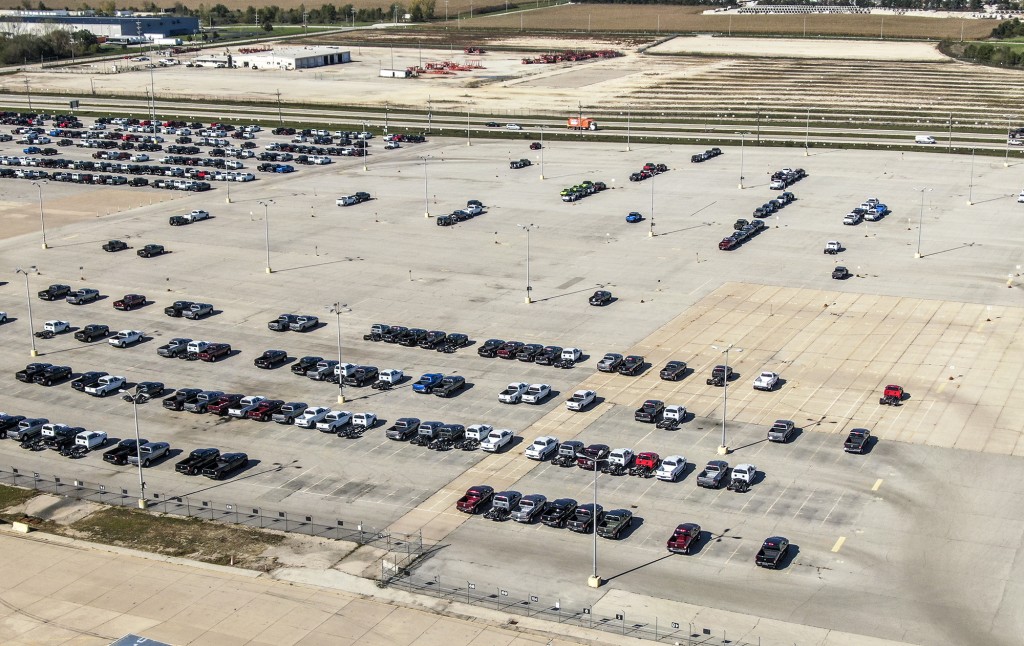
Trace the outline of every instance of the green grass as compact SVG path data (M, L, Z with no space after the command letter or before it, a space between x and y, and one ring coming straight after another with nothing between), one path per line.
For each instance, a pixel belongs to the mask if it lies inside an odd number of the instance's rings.
M0 510L6 509L23 503L40 493L34 490L17 488L4 485L0 485Z

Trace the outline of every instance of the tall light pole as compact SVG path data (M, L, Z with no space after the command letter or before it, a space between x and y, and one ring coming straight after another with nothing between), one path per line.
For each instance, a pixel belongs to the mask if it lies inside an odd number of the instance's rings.
M739 185L739 189L743 189L744 171L744 154L745 132L741 132L741 147L740 164Z
M970 171L969 196L968 195L967 205L969 206L973 205L973 182L974 170L975 152L975 148L972 148L971 164Z
M806 120L805 131L805 136L804 149L805 157L809 155L809 126L810 112L810 108L807 108Z
M729 452L726 435L727 397L727 393L729 377L729 363L728 358L730 350L734 350L741 353L743 350L739 348L734 348L733 343L723 347L719 347L714 345L710 346L715 350L723 353L725 358L725 369L723 377L723 404L722 427L722 436L721 443L717 451L719 455L727 455Z
M338 382L339 388L338 399L338 403L342 404L345 403L344 392L344 375L342 375L340 367L342 362L342 339L340 319L342 313L346 313L351 311L347 304L336 302L327 308L332 313L336 315L337 321L337 340L338 362Z
M544 126L542 123L540 127L541 142L541 172L540 179L543 180L545 179L544 164L544 155L545 151L544 140Z
M427 160L429 159L429 155L422 156L424 173L424 195L425 217L430 218L429 209L428 186L428 179Z
M530 234L531 230L539 228L539 226L534 224L522 225L524 224L518 224L517 226L525 231L527 235L527 281L525 303L529 304L532 303L531 294L532 290L530 268Z
M948 122L948 134L947 149L947 153L951 153L952 129L952 112L950 112Z
M38 198L40 221L41 226L42 242L41 246L43 250L48 248L45 235L45 225L42 196L42 186L43 182L32 182L32 185L36 186L38 190Z
M1011 116L1007 114L1007 138L1005 146L1004 167L1009 167L1008 158L1010 144Z
M266 253L266 273L269 274L273 273L271 268L270 251L269 220L269 206L275 203L274 200L269 200L265 201L259 201L258 204L264 206L265 210L265 219L264 217L265 227Z
M16 268L16 273L24 275L25 277L26 298L28 309L28 319L30 331L30 337L31 347L30 356L34 357L38 356L38 352L35 343L34 329L32 313L32 302L29 281L29 274L38 273L36 266L32 265L26 269Z
M630 153L630 141L631 119L631 103L627 103L627 147L626 151Z
M471 146L470 127L470 109L467 105L467 146Z
M604 583L598 572L598 549L597 518L596 518L598 503L598 463L603 462L607 462L608 458L599 458L588 456L585 454L578 454L577 457L583 457L589 460L593 464L594 476L594 513L592 530L593 534L593 573L588 579L588 585L595 588L599 587Z
M652 175L650 183L651 185L651 215L649 225L649 237L654 237L655 217L655 207L654 192L655 176Z
M139 393L131 394L124 390L121 390L123 400L133 404L135 437L136 441L136 453L140 490L140 496L138 500L138 507L146 510L147 504L145 493L145 482L143 472L143 461L141 455L141 442L139 429L138 408L139 404L149 401L150 395L143 393Z
M921 199L919 221L919 226L917 250L914 257L919 259L922 258L921 249L924 204L925 198L925 193L932 190L929 188L916 188L913 190L921 192Z

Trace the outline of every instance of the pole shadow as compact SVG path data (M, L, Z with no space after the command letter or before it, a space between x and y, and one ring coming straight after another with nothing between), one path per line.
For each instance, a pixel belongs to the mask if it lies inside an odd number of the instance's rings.
M642 564L636 566L632 568L606 578L605 581L609 582L615 579L626 575L654 564L666 559L670 558L674 555L671 552Z
M975 246L976 243L964 243L959 246L947 249L929 253L922 254L921 256L922 258L940 254L954 251Z

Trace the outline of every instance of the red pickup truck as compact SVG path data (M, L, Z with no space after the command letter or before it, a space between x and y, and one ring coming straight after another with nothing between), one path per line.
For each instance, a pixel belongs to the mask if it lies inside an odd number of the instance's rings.
M456 503L456 508L465 513L474 514L481 510L492 498L494 493L493 488L487 485L479 485L469 488L467 491Z

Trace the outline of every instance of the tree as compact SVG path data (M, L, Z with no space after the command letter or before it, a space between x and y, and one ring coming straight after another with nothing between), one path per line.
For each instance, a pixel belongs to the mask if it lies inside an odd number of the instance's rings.
M270 20L266 20L263 24L262 27L264 31L269 32L273 31L274 27Z

